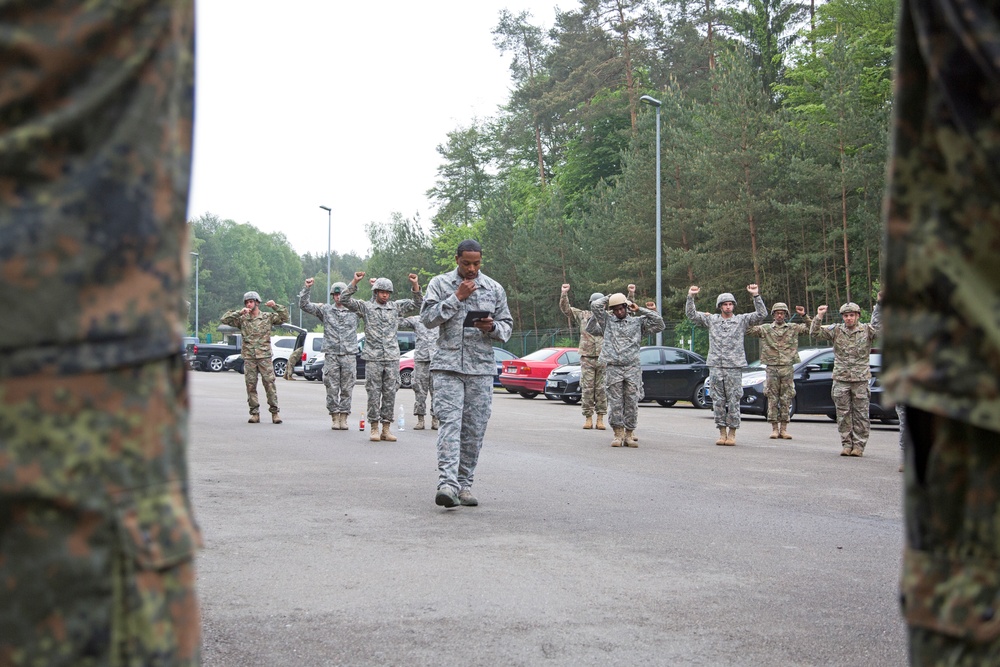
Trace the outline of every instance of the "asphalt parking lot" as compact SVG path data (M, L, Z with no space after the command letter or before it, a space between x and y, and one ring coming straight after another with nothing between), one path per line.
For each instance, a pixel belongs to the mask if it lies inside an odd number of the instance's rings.
M770 426L760 418L745 419L736 447L717 447L711 413L680 404L670 409L647 403L639 407L639 449L610 448L611 431L583 431L579 406L497 392L474 487L480 507L445 510L434 505L436 431L412 431L412 390L399 390L408 421L397 443L372 443L356 427L365 399L363 384L355 386L351 431L331 431L321 382L277 381L283 424L249 424L241 374L190 373L192 411L190 462L193 499L206 544L198 559L198 583L203 612L203 663L210 666L403 665L904 665L906 629L899 615L896 592L902 545L898 428L876 423L864 458L841 458L835 424L825 417L792 419L792 441L769 440Z

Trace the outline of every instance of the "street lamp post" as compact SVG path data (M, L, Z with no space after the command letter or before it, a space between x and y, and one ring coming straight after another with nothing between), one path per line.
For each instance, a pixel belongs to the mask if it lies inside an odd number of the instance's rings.
M199 284L200 262L200 254L193 251L189 254L196 257L196 264L195 279L196 277L195 294L196 299L195 308L195 328L194 332L196 338L199 337Z
M661 101L644 94L640 99L641 102L654 106L656 110L656 303L658 312L662 315L662 302L661 255L662 251L661 232L661 192L660 139L660 113ZM656 345L662 345L662 332L656 332Z
M330 258L331 256L332 226L331 228L332 220L332 212L330 207L320 205L320 208L327 211L328 215L328 250L327 273L327 304L330 305L331 270Z

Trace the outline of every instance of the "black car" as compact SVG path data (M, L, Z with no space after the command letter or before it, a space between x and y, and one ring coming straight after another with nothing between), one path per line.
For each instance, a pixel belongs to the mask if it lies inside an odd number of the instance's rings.
M678 401L689 401L697 408L705 408L705 393L702 387L710 372L704 358L693 352L679 348L669 347L648 346L640 348L640 360L644 395L643 402L655 401L666 408L672 406ZM568 365L557 368L550 373L544 389L545 396L550 399L560 399L569 404L577 403L581 400L580 365Z
M794 366L794 379L796 394L790 407L790 416L796 414L820 414L836 420L836 411L831 395L834 358L833 348L812 348L799 350L800 362ZM742 380L743 394L740 404L741 414L767 416L767 401L765 393L766 371L758 367L744 372ZM879 379L881 368L881 353L874 352L868 357L872 375L871 381L870 418L880 420L884 423L896 423L897 417L894 408L882 408L882 389ZM706 397L709 407L711 403L710 397Z
M313 344L316 354L308 356L306 361L302 368L302 373L305 378L310 380L321 379L326 356L321 353L323 341L322 334L313 334L314 338ZM356 378L360 380L366 378L366 360L361 356L364 348L365 333L358 333L358 352L356 356ZM397 341L401 354L415 348L416 340L416 333L409 331L397 331ZM298 344L304 344L305 334L299 338Z

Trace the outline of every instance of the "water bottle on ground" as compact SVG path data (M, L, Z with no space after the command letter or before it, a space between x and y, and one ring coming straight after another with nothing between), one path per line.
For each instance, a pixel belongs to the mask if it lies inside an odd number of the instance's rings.
M399 405L399 414L397 422L397 430L401 431L405 430L404 425L405 427L405 422L404 409L403 405Z
M360 432L365 430L365 412L363 411L361 412L359 428Z

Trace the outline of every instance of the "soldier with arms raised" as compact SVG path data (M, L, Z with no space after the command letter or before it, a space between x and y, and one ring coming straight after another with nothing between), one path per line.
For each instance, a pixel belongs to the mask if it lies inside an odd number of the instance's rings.
M753 326L747 332L748 336L762 338L760 362L765 366L766 373L765 394L767 401L767 419L772 427L771 439L791 439L792 437L787 431L791 404L796 394L794 379L794 365L800 361L798 353L798 340L800 335L808 334L812 318L806 315L804 307L796 305L796 313L805 318L805 323L791 324L788 320L788 306L782 302L777 302L771 308L773 323Z
M273 423L282 424L279 412L272 357L271 334L272 327L289 321L288 309L270 300L265 304L275 311L268 314L260 310L261 297L255 290L244 294L244 308L227 312L220 319L220 323L240 329L243 336L241 354L244 361L244 374L250 412L249 423L259 423L259 400L257 392L258 375L263 383Z

